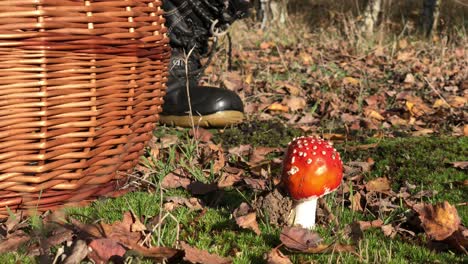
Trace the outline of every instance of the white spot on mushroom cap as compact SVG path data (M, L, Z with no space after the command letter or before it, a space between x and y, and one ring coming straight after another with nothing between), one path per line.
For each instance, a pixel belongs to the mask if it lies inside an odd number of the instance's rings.
M322 151L322 154L325 155L326 155L326 151Z
M312 163L312 159L308 158L310 159L307 159L307 164L311 164Z
M327 166L325 165L323 165L319 167L316 169L316 174L319 175L323 174L326 170L327 172Z
M313 149L316 150L317 148L316 144L315 146L314 144Z
M290 170L286 172L290 175L293 175L299 171L299 168L295 166L292 166Z
M294 164L295 162L295 156L293 156L291 160L291 164Z

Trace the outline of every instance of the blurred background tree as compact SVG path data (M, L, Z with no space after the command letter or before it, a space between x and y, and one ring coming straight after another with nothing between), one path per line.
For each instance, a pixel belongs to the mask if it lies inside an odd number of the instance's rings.
M468 0L414 0L410 1L400 0L356 0L352 1L346 0L331 1L323 0L254 0L255 8L254 16L263 29L285 25L292 19L303 19L312 30L332 26L336 26L347 34L358 34L366 36L370 36L376 33L396 33L400 35L418 35L426 37L453 36L460 34L465 36L468 23Z

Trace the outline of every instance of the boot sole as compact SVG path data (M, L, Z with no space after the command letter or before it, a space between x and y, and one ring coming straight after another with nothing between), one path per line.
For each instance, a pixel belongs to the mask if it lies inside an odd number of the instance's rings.
M225 127L230 125L237 124L242 122L244 118L244 113L237 111L221 111L213 114L202 116L193 115L193 125L201 127ZM183 116L167 115L169 116L160 115L159 123L172 126L188 127L192 127L192 122L190 116Z

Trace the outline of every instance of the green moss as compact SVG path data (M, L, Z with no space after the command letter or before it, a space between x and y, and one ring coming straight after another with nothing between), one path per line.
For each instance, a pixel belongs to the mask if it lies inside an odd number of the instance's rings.
M467 187L461 184L456 184L467 179L466 171L455 168L449 163L459 161L464 161L468 160L468 138L464 137L459 138L443 137L438 138L432 137L413 137L409 138L400 138L380 140L373 139L360 144L377 143L377 147L366 150L345 151L346 145L336 146L343 154L343 158L345 162L351 160L366 160L370 157L376 162L370 173L365 176L369 179L380 177L388 177L392 184L393 190L398 192L401 187L408 183L412 185L416 185L416 189L411 192L415 193L424 190L435 190L438 194L434 197L425 201L434 203L446 200L453 204L456 204L468 200L468 191ZM464 223L468 222L468 209L464 206L458 208L461 217Z
M240 145L247 144L254 146L266 146L271 147L286 146L289 141L294 137L302 135L304 133L298 129L293 129L277 122L271 121L252 121L254 122L244 123L218 134L214 135L214 141L220 143L227 148Z

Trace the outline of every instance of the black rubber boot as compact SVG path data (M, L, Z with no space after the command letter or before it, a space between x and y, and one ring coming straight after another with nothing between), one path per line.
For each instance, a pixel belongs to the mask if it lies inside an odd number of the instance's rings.
M164 99L163 111L160 116L160 123L188 127L194 126L211 127L223 127L240 122L244 119L243 110L243 104L239 96L230 90L197 85L205 67L200 63L200 59L211 55L208 42L210 38L217 35L226 30L229 25L236 20L245 16L250 5L248 0L233 0L229 1L219 0L165 0L163 6L165 11L166 23L171 41L172 51L167 93Z

